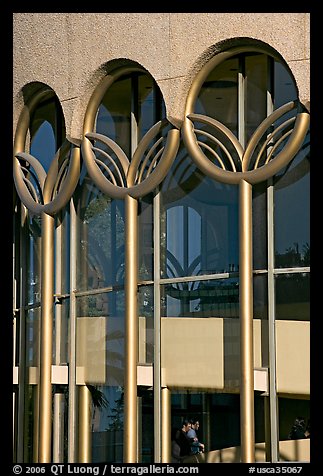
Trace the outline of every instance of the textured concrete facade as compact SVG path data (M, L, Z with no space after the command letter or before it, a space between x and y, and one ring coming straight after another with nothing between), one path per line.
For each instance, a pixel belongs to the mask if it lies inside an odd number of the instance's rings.
M13 18L14 129L24 101L42 82L54 90L62 104L66 122L67 138L77 142L81 139L84 114L91 94L102 77L120 62L127 60L138 63L148 70L157 82L163 94L169 119L177 124L182 121L185 102L192 79L205 63L215 54L229 45L242 44L259 44L277 52L286 61L294 76L302 104L309 105L310 62L310 13L14 13Z

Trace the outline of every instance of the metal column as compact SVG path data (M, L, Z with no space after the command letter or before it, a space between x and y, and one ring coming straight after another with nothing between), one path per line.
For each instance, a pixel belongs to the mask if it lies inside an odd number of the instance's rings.
M254 380L253 369L254 365L253 358L253 293L252 270L252 186L244 180L241 180L239 186L239 232L240 240L239 263L240 285L240 346L241 350L240 395L241 455L241 461L250 463L254 462L255 456L254 415Z

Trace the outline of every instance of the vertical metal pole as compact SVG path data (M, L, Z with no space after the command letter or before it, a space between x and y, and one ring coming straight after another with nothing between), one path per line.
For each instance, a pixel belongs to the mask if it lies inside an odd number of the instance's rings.
M27 283L27 252L26 247L27 225L27 214L26 209L21 203L20 241L19 258L19 306L20 310L19 315L19 356L18 379L18 399L17 406L18 410L17 421L17 463L24 462L24 431L25 409L26 374L26 314L24 306L26 305L26 287L25 283Z
M267 191L267 207L268 229L268 323L269 331L268 335L269 343L269 395L270 417L270 443L271 461L276 462L279 460L278 455L278 446L279 442L278 427L278 414L277 401L276 378L276 350L275 327L274 276L274 229L273 208L274 204L272 179Z
M125 198L125 302L125 370L124 393L124 463L135 463L137 459L137 368L138 346L138 328L137 305L137 276L138 270L137 259L137 214L138 204L137 200L127 195Z
M83 463L91 463L91 395L89 390L86 385L81 385L79 388L79 453L78 462Z
M64 393L54 393L53 416L53 463L64 463L64 434L63 430L64 418Z
M161 451L163 452L160 432L161 424L161 356L160 351L161 341L160 306L160 194L158 190L153 201L153 218L154 234L153 238L154 256L154 350L153 373L154 410L154 461L158 463L161 461Z
M72 463L76 462L76 439L77 425L76 402L77 397L76 392L76 298L75 294L76 286L76 271L77 237L77 220L74 202L71 198L70 205L70 302L69 319L70 323L69 332L69 340L70 344L69 349L69 374L68 378L69 386L68 422L68 461Z
M34 402L34 409L33 422L34 426L33 437L33 461L38 463L39 459L39 407L40 401L39 394L40 390L39 381L33 390ZM34 352L36 352L36 366L39 370L40 366L40 356L41 342L40 338L41 326L41 309L38 309L34 311L37 313L37 338L36 342L37 348ZM35 245L37 248L37 253L41 258L42 238L37 238ZM37 272L38 276L41 276L41 263L42 261L40 257L37 263Z
M239 257L240 291L240 344L241 352L240 393L240 421L241 443L241 462L246 462L250 463L254 462L255 454L254 421L254 378L253 369L254 365L253 358L253 297L252 274L252 186L247 182L242 180L239 185L239 234L240 244Z
M203 425L202 429L203 433L203 441L205 445L205 451L209 451L211 447L211 396L213 396L209 393L204 393L202 394L203 398L203 419L202 423Z
M63 444L64 438L64 396L62 391L55 391L54 396L53 413L53 462L57 463L64 462L64 448ZM56 249L55 264L55 292L59 294L62 293L62 274L63 270L62 257L63 248L62 241L62 231L63 227L62 222L57 225L55 232ZM55 308L55 365L61 365L62 341L62 311L61 304L57 304Z
M162 413L161 425L162 441L162 463L167 463L171 462L171 391L166 386L161 389Z
M46 213L42 213L42 254L41 277L41 339L40 370L39 393L39 463L47 463L51 462L52 410L52 392L51 377L52 355L53 310L54 277L54 218Z

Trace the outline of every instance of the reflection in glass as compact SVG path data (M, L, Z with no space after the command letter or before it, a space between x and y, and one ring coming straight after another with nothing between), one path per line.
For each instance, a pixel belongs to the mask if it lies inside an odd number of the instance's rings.
M253 277L253 315L254 319L268 320L268 293L267 274L261 275L257 275Z
M138 314L139 324L138 322L139 330L139 363L153 363L154 347L154 290L152 285L150 286L140 286L138 289Z
M276 314L276 319L287 320L301 320L306 321L310 320L310 277L309 273L292 273L288 274L275 275Z
M40 318L41 308L37 306L36 308L28 310L25 315L26 317L26 367L37 367L39 364L40 340L39 341L40 331Z
M48 172L51 163L56 152L61 145L65 136L65 128L63 114L61 106L59 102L56 98L52 97L38 105L34 112L32 113L30 121L30 134L31 138L30 143L30 153L40 161L46 172Z
M77 191L78 198L79 234L79 262L77 280L77 285L80 290L90 289L122 284L124 277L124 202L121 200L114 200L100 192L93 184L86 174Z
M53 363L56 365L66 365L69 360L69 321L70 299L66 299L58 300L55 304L54 311L53 334Z
M131 155L131 79L128 77L123 77L112 84L109 88L103 99L102 103L98 111L96 126L96 132L103 134L115 141L123 150L129 158Z
M308 425L310 425L310 409L311 404L310 400L295 399L284 396L279 398L279 441L288 440L292 436L291 431L295 423L295 419L304 420L304 424L305 432ZM297 456L297 445L294 445L295 449L295 456ZM300 435L294 435L299 437L295 439L300 439Z
M91 393L92 399L92 419L91 423L92 437L92 462L122 462L123 442L123 418L124 354L124 291L116 292L95 294L81 297L77 297L77 353L76 358L77 366L83 369L81 374ZM113 313L109 302L118 303L112 306Z
M161 277L174 277L237 271L238 267L238 191L237 187L216 182L200 173L187 157L186 152L182 149L175 161L168 176L163 183L161 191Z
M153 279L153 202L153 197L151 193L149 195L139 200L138 207L138 226L139 230L138 251L138 258L139 262L138 265L139 280L146 280Z
M296 86L292 75L285 65L275 60L274 63L274 87L273 85L274 93L274 109L277 109L284 104L290 101L296 100L298 96Z
M267 117L267 96L268 74L268 59L267 55L254 53L256 54L252 54L246 55L245 60L246 92L245 96L246 98L244 107L246 112L245 113L246 117L245 122L245 143L247 144L251 136L258 126Z
M36 449L38 445L36 440L38 419L37 421L38 394L37 387L39 386L33 385L26 385L25 390L25 402L24 425L24 440L23 442L24 446L23 463L33 463L35 460Z
M239 60L237 57L233 57L219 65L212 71L206 79L201 89L195 109L195 113L206 115L215 118L221 122L233 132L237 137L238 131L238 84Z
M267 273L265 274L255 275L253 278L253 319L256 320L260 320L260 335L258 336L260 340L261 350L261 366L265 367L269 366L269 332L268 309L268 277ZM254 320L254 324L256 327L257 323Z
M34 216L29 218L29 251L27 257L28 262L27 266L28 278L27 276L28 296L28 303L40 303L40 294L41 252L41 217Z
M115 141L123 150L130 159L133 149L145 134L161 117L165 117L165 107L161 105L162 99L158 88L153 80L149 75L142 73L133 73L117 80L110 86L105 95L99 108L96 123L96 132L103 134ZM136 136L133 136L131 128L133 124L134 119L137 125Z
M267 183L262 182L252 186L252 214L253 234L252 238L253 248L253 269L267 269Z
M275 177L274 188L274 202L275 206L274 210L275 230L275 268L302 266L310 266L310 185L309 162L309 138L308 138L301 150L287 169Z
M237 278L222 279L166 284L161 287L161 315L165 317L239 317L239 287Z
M55 256L54 260L56 264L55 269L55 294L64 294L69 293L70 285L70 219L69 206L68 206L55 216L55 248L54 250Z

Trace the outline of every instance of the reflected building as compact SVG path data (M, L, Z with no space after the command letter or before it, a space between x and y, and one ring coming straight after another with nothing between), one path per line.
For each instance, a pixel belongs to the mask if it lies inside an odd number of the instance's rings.
M92 13L34 14L14 13L14 309L14 462L166 463L171 461L171 429L180 426L184 417L200 419L199 439L206 445L205 462L310 461L310 439L287 440L292 424L298 415L310 420L310 301L310 202L308 62L308 13L265 14L247 13L161 14ZM268 29L291 28L290 41L278 33L274 40ZM196 36L186 32L194 17ZM249 30L237 22L242 14ZM226 39L217 29L225 24Z

